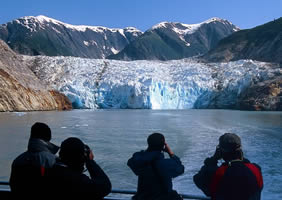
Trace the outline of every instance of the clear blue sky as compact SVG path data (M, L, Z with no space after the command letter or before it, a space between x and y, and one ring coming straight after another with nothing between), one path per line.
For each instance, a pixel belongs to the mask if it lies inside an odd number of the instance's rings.
M213 17L217 17L226 19L243 29L250 28L260 25L277 18L282 17L282 0L1 0L0 15L0 24L6 23L14 19L25 16L30 16L45 15L70 24L81 25L105 26L111 28L123 28L128 26L132 26L144 31L156 24L163 21L176 22L180 22L188 24L198 23Z

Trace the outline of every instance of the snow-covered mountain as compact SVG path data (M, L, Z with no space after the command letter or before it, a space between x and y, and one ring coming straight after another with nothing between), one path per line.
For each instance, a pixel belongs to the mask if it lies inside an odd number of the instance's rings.
M72 25L41 15L36 17L31 16L19 18L0 26L0 39L4 40L14 51L21 54L30 55L65 56L71 56L89 58L104 58L126 60L138 60L142 59L149 60L163 60L180 59L200 55L205 53L215 46L221 39L240 29L228 21L217 18L213 18L198 24L194 24L190 25L181 23L169 22L163 22L156 25L144 33L132 27L128 27L123 29L113 28L109 28L98 26Z
M154 26L128 45L119 53L108 57L109 59L130 60L163 60L180 59L200 55L205 53L217 45L218 42L223 38L239 30L240 29L227 20L217 18L212 18L197 24L187 24L171 22L163 22Z
M216 25L220 24L225 26L226 30L222 30L228 32L229 35L231 31L232 32L235 32L240 30L240 28L234 25L230 22L227 20L215 17L213 17L203 22L195 24L187 24L176 22L162 22L152 27L149 31L152 31L162 29L170 29L174 32L185 42L187 46L190 46L187 42L185 38L188 35L190 35L194 33L200 29L202 27L206 25Z
M4 40L13 50L21 54L32 55L43 55L54 56L58 55L83 57L92 58L104 58L112 54L116 54L137 37L142 34L142 32L132 27L128 27L123 29L109 28L97 26L72 25L41 15L36 17L30 16L17 19L0 26L0 39Z
M225 62L243 59L250 59L267 62L271 62L280 63L280 66L282 66L282 17L251 29L242 30L235 33L227 37L220 41L216 48L213 49L202 57L206 60L210 62Z
M154 61L124 61L93 59L88 59L69 57L48 57L42 56L32 57L26 56L25 60L29 65L32 70L42 81L63 93L71 100L75 108L137 108L160 109L214 108L225 108L240 109L241 104L244 99L245 93L249 88L264 81L280 77L281 81L282 70L279 66L266 63L249 60L242 60L234 62L205 64L191 59L167 61L166 62ZM272 98L272 103L276 101L281 104L281 99L278 92L278 97Z

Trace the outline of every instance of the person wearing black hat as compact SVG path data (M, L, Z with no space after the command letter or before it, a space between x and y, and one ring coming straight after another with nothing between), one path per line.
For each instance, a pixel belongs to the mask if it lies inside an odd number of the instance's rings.
M30 198L36 191L40 191L45 174L46 169L50 168L55 164L57 156L55 155L58 151L59 147L55 145L50 142L51 138L51 130L47 124L39 122L36 122L31 128L30 137L28 143L27 151L18 156L13 162L11 169L10 182L9 180L11 190L14 195L18 195L22 198L24 198L26 194Z
M110 180L106 174L94 160L94 155L92 151L89 147L82 142L79 138L74 137L70 137L63 141L61 144L59 155L59 159L52 169L48 171L46 176L47 181L46 182L48 186L47 189L46 193L52 197L59 196L65 199L70 199L77 198L81 199L85 198L98 199L102 199L111 192L111 184ZM83 173L85 164L90 176L90 177Z
M139 152L134 153L132 157L129 159L127 164L131 169L138 177L137 194L131 199L138 200L179 200L183 198L173 189L172 183L172 179L184 173L184 167L181 162L179 158L173 153L169 146L165 141L165 137L159 133L153 133L147 138L148 148ZM167 152L170 158L165 158L163 152Z
M193 178L195 184L199 188L208 196L210 196L212 200L261 200L261 193L263 186L263 179L260 166L254 163L250 163L248 159L244 158L242 147L241 140L239 136L233 133L226 133L219 137L219 143L213 156L204 160L204 166L200 170ZM218 160L224 159L224 163L220 166L218 166Z

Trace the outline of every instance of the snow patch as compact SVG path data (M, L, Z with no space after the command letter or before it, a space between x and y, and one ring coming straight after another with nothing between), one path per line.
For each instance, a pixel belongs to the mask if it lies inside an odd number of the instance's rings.
M121 29L117 31L122 35L122 36L126 38L125 33L124 35L124 31L125 30Z
M113 28L109 28L100 26L96 26L78 25L73 25L59 21L59 20L54 19L41 15L40 15L36 17L31 16L26 18L34 18L38 20L39 22L44 23L46 22L51 23L58 25L64 26L67 28L72 29L76 31L85 32L88 30L91 30L95 32L102 33L106 32L107 31L114 32L118 32L122 33L123 31L123 29ZM138 30L139 29L133 28L127 28L133 32L142 32Z
M228 25L233 25L232 23L227 20L218 18L217 17L213 17L213 18L207 20L203 22L195 24L187 24L176 22L162 22L156 25L151 28L152 30L162 28L166 28L170 25L174 26L173 27L173 31L180 35L192 34L199 29L202 25L211 23L215 22L219 22ZM232 30L236 31L241 30L237 27Z
M92 46L90 45L94 46L93 45L97 46L97 42L93 40L89 40L91 41L83 41L83 44L86 46Z
M90 45L88 41L83 41L84 45L89 46Z
M117 54L119 51L112 47L111 50L113 54Z
M161 28L165 28L168 26L166 25L170 23L168 22L162 22L158 24L153 26L152 29L152 30Z

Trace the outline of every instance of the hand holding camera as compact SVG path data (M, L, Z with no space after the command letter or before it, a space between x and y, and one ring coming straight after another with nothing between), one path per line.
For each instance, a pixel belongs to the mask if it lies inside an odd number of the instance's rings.
M85 148L85 153L84 153L86 160L93 160L94 159L94 155L92 151L88 145L85 145L84 150Z
M166 152L170 155L168 156L172 156L175 154L173 152L167 143L165 143L164 150L164 152Z
M212 157L217 160L223 159L222 158L222 152L219 146L218 147L217 145L216 150L213 156Z

